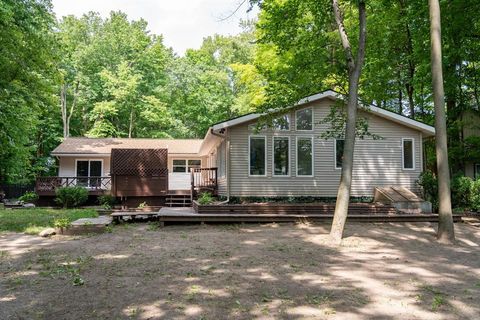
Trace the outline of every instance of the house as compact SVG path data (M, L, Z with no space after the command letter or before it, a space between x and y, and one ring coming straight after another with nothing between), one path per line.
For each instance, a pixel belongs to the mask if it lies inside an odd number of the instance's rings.
M335 197L341 174L343 139L324 139L320 135L328 129L328 124L319 123L341 99L340 95L332 91L327 91L303 99L283 113L282 120L259 130L256 124L262 118L262 114L249 114L212 125L202 140L127 139L111 138L105 139L67 138L51 154L59 159L58 177L42 178L37 182L37 191L42 195L53 194L55 188L61 185L78 184L86 186L94 194L109 192L116 196L125 197L153 196L164 197L175 194L193 195L201 190L209 190L225 197L291 197L300 196L323 197ZM387 186L400 186L418 192L416 181L423 168L423 139L433 136L435 132L433 127L420 122L374 106L361 108L358 115L367 119L370 131L382 139L357 139L355 146L352 197L373 197L374 187ZM149 168L155 172L146 175L134 168ZM126 187L132 189L126 192L119 190ZM158 150L158 158L151 155ZM124 152L122 158L117 154Z

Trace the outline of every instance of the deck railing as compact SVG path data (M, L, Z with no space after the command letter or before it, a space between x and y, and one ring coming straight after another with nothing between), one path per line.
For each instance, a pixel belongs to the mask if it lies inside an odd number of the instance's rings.
M197 192L202 191L209 191L214 194L216 194L218 189L217 172L219 168L191 168L191 185L192 197L195 196Z
M36 192L40 195L46 195L55 194L56 189L62 187L79 186L87 188L91 192L101 192L111 189L111 177L38 177L36 180L36 184L35 188Z

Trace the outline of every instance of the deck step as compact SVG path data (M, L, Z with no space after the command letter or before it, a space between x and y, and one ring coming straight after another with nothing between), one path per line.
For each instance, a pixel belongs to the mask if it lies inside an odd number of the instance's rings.
M190 194L171 194L166 197L165 201L165 205L169 207L190 207L192 204L191 198Z

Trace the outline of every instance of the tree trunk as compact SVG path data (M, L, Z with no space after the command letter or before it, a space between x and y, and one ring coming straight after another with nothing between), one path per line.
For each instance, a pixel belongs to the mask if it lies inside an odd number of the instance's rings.
M429 0L430 20L431 50L431 62L432 76L433 92L435 112L436 148L438 184L439 214L438 232L437 237L440 242L445 243L452 243L455 239L451 205L450 178L447 145L447 135L444 94L442 64L441 35L441 21L439 0Z
M61 112L63 127L63 138L67 138L69 134L68 129L67 123L68 119L67 114L67 89L66 84L62 84L61 86L60 95L60 100Z
M132 108L130 113L129 128L128 138L132 138L133 127L134 117L134 109Z
M61 111L63 126L63 134L64 138L69 137L70 133L70 122L75 108L79 84L77 81L73 94L73 100L70 107L70 111L67 107L68 105L68 85L64 83L61 87L60 97L61 105Z
M343 47L345 51L347 59L349 83L347 103L347 116L341 178L338 190L337 197L336 206L330 234L331 239L334 244L340 244L342 239L348 212L352 179L353 161L356 127L359 79L360 77L365 55L366 29L366 10L365 1L359 0L359 41L356 62L353 56L349 40L344 27L343 15L337 0L332 0L332 4L336 22L338 27Z

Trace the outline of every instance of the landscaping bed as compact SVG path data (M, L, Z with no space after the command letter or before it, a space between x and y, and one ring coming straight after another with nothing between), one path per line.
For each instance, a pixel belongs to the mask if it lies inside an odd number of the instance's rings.
M333 214L335 209L335 203L285 203L277 202L230 204L223 203L201 204L197 201L193 201L193 207L196 213L207 214L279 214ZM349 214L355 214L378 215L388 215L397 214L396 210L393 206L374 203L351 203L349 207Z

